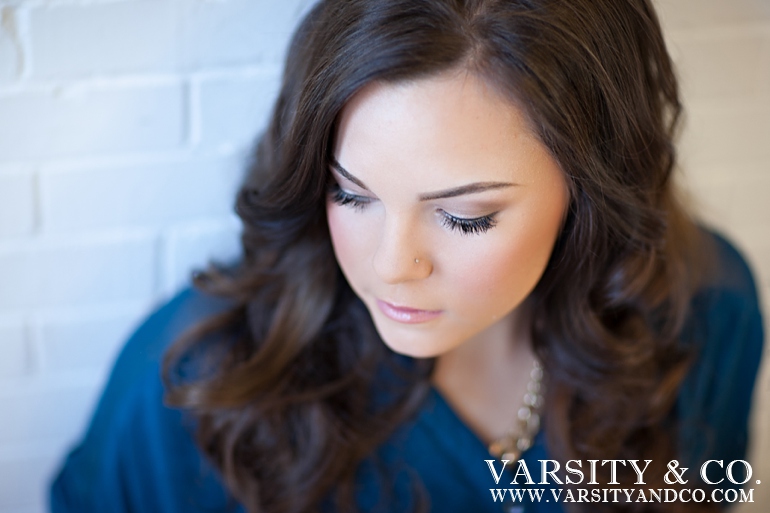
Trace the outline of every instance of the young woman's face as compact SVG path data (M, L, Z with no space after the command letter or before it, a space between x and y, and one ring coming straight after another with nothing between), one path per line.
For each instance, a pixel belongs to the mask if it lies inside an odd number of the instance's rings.
M457 71L432 78L395 84L369 84L352 99L342 113L334 151L335 160L331 172L337 184L329 191L327 210L330 233L337 261L352 288L366 305L382 338L396 352L417 357L438 357L469 340L504 332L519 306L536 285L545 268L562 223L568 203L568 188L559 166L527 126L522 112L472 74Z

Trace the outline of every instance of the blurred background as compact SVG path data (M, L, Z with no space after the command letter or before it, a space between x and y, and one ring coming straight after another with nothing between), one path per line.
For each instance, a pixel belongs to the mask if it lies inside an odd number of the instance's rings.
M118 349L143 316L185 284L191 270L213 259L229 259L238 254L238 224L232 212L233 197L250 143L264 124L277 89L282 60L290 32L313 0L0 0L0 513L43 513L48 480L66 451L82 433ZM762 291L767 331L770 297L770 0L659 0L658 5L671 52L678 66L687 112L681 146L682 181L691 192L704 220L726 233L748 257ZM755 503L741 506L740 513L761 513L770 509L770 374L766 364L754 401L752 458L755 474Z

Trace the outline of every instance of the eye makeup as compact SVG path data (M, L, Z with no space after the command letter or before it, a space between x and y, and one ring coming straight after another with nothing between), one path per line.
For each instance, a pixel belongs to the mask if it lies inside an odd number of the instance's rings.
M363 210L364 207L371 202L370 198L352 194L345 191L335 182L330 185L329 191L332 201L341 206L347 206L359 210Z
M444 225L451 229L456 230L463 234L477 234L484 233L496 225L495 213L471 219L456 217L442 210L442 221Z
M466 218L455 216L439 208L442 224L446 227L452 230L457 231L464 235L479 234L484 233L496 225L495 216L497 212L490 214L474 218ZM341 206L345 206L360 211L364 209L372 200L370 198L353 194L343 190L335 181L330 187L329 193L333 202Z

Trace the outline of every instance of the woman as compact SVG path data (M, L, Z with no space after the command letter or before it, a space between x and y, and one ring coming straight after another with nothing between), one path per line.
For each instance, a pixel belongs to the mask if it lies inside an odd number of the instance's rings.
M198 291L186 291L149 319L126 347L83 444L72 453L52 489L53 511L497 511L524 503L527 511L708 511L719 506L705 501L639 501L639 494L566 504L567 494L621 486L628 490L702 487L695 477L686 484L664 481L671 460L692 469L709 460L743 460L750 398L762 343L761 321L752 277L741 257L724 239L698 228L679 202L671 177L676 158L672 142L680 112L676 82L653 8L647 0L509 0L330 0L319 3L306 17L292 41L279 99L236 203L243 225L243 260L230 269L213 268L195 278ZM495 498L494 489L554 489L555 495ZM580 461L583 479L566 481L567 461ZM157 360L163 351L165 387L161 386ZM715 464L706 478L715 483L723 476Z

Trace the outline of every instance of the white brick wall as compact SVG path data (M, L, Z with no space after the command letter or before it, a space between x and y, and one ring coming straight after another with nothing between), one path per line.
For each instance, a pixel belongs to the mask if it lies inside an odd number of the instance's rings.
M26 454L18 457L8 457L0 461L0 509L15 513L29 513L45 511L45 503L44 496L46 492L44 483L46 482L52 466L56 465L55 459L49 456L42 456Z
M0 361L0 380L7 378L15 378L23 376L27 374L31 371L31 361L30 348L27 342L27 336L23 321L18 320L15 322L10 322L0 323Z
M228 0L218 1L177 2L180 64L187 69L208 69L270 63L279 64L282 60L288 40L288 36L299 18L298 13L307 8L311 0L299 0L272 1L264 0Z
M9 7L2 7L0 10L0 84L12 81L20 69L20 50L18 46L15 42L13 28L15 25L15 11Z
M12 173L0 174L0 237L6 237L31 234L35 226L35 176L30 173Z
M42 513L46 481L65 449L81 433L116 351L143 314L186 282L190 271L212 258L226 261L238 255L237 224L232 212L233 195L247 150L270 110L289 33L310 0L0 0L0 413L0 513ZM681 71L689 116L682 146L685 180L701 204L704 217L733 234L751 260L763 285L766 306L770 301L770 143L770 6L765 0L660 0L669 41ZM754 456L758 475L770 482L770 422L770 373L766 373L755 424L758 435ZM770 486L757 487L758 503L741 511L759 513L770 501Z
M73 237L52 241L21 241L0 249L0 282L3 286L0 290L0 310L7 311L96 304L112 301L141 299L152 296L158 281L156 268L157 254L156 240L151 237L131 234L127 236L91 239Z
M244 146L253 143L260 120L268 118L274 100L278 92L278 83L274 80L275 72L237 76L216 76L203 78L197 83L198 88L200 111L200 142L203 147L213 149L228 149L231 145Z
M43 230L53 233L138 226L154 227L198 219L228 216L244 167L240 158L198 157L176 161L154 162L91 167L83 166L66 169L44 169L40 171L41 217L40 223Z
M176 290L189 280L190 269L199 268L200 263L212 258L216 261L224 263L234 260L240 252L240 246L238 238L239 226L235 219L230 219L223 222L201 223L191 224L186 227L181 227L170 231L165 239L165 259L162 264L162 280L161 287L164 292L169 293Z
M186 134L185 96L186 88L177 79L171 82L125 83L58 85L52 88L31 86L17 91L12 90L0 95L0 159L7 161L23 161L124 153L178 149L182 147ZM123 121L116 127L115 119Z
M82 5L57 5L32 10L29 25L29 35L34 63L31 73L34 78L66 78L123 73L174 72L177 68L175 34L177 22L173 3L165 1L144 0L140 1Z
M41 315L38 320L36 333L40 355L39 367L42 372L55 372L98 369L114 359L135 325L137 318L146 312L147 304L140 303L134 307L128 306L98 310L94 309L84 310L76 309L71 312L59 312L55 314Z
M0 0L0 413L0 513L44 512L47 481L66 449L80 436L114 357L132 329L150 309L187 282L191 269L203 267L209 259L230 260L238 255L238 225L232 212L234 193L244 169L244 159L273 102L288 36L310 0Z

